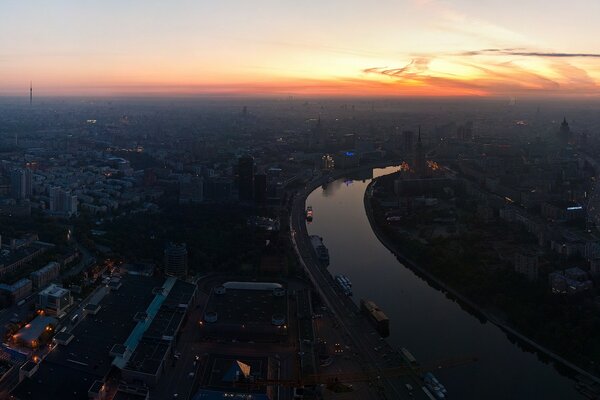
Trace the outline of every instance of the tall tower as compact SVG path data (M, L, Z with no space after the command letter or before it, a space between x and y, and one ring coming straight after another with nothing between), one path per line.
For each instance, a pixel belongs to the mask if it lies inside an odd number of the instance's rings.
M30 81L30 105L32 105L32 81Z
M415 153L415 170L419 177L423 177L426 171L426 167L425 156L422 144L420 126L419 126L417 143Z
M566 120L566 117L564 117L563 121L560 126L559 135L559 139L561 143L561 144L566 145L568 144L571 138L571 131L569 125Z
M166 247L164 252L165 260L165 274L170 276L183 277L187 276L188 268L188 257L187 248L185 243L178 244L174 243L169 243Z

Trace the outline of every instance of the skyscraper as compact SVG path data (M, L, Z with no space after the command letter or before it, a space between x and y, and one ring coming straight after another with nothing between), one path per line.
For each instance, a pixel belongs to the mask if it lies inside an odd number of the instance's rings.
M10 176L11 186L11 193L12 197L18 200L28 199L32 194L32 174L31 170L24 168L17 168L12 171Z
M424 151L421 138L420 126L419 128L418 137L415 152L415 164L414 168L419 177L423 177L426 172L426 164Z
M571 131L569 125L566 120L566 117L564 117L563 121L560 126L559 135L559 139L561 143L561 144L565 145L569 143L571 138Z
M165 258L165 274L171 276L182 277L187 275L188 267L188 257L187 248L185 243L178 244L174 243L169 243L166 247L164 252Z
M69 217L77 214L78 210L78 203L77 196L72 194L70 190L64 190L59 187L53 187L49 189L50 202L49 207L51 212Z
M239 199L242 201L253 201L254 177L254 159L250 156L243 156L238 161L238 179Z

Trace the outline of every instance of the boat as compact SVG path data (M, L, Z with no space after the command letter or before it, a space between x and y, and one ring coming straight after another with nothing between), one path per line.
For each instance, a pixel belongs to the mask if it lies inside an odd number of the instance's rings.
M306 209L306 219L309 223L310 222L313 220L313 211L312 206L308 206Z
M383 337L389 336L389 319L386 315L373 301L369 300L361 299L360 306L361 304L361 309L369 318L374 324L379 334Z
M423 375L423 379L426 386L434 396L438 399L442 399L446 398L447 392L446 388L443 386L431 372L428 372Z
M329 253L327 247L323 243L323 238L319 236L315 235L310 236L311 243L317 255L319 261L323 266L327 267L330 261L329 257Z
M338 285L343 292L346 296L352 296L353 294L351 287L351 283L350 286L348 283L350 282L348 278L343 275L337 275L336 274L335 279Z

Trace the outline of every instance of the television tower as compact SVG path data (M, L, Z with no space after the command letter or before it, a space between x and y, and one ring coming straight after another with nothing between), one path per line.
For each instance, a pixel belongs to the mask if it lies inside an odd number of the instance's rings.
M30 105L32 105L32 81L30 81Z

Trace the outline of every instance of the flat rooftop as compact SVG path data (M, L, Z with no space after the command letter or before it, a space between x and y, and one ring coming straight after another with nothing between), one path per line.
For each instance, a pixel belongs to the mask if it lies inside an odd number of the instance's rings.
M95 380L103 380L110 370L112 359L108 353L115 344L123 344L136 325L133 317L137 312L145 310L154 298L151 288L162 285L163 279L139 276L127 276L121 280L123 286L117 291L108 293L100 302L101 308L96 315L89 315L79 323L72 333L75 337L68 345L56 347L42 362L39 369L31 379L25 379L11 392L17 399L46 399L51 400L88 399L88 391Z
M137 346L127 363L124 369L142 372L152 374L156 374L168 351L171 343L180 327L186 314L187 308L191 301L196 290L196 285L178 280L177 280L166 297L152 321L144 333Z
M205 322L203 328L206 334L215 337L223 335L243 340L276 341L278 327L272 324L273 315L283 315L285 319L284 325L288 323L288 305L287 296L275 296L272 289L266 290L257 290L255 286L236 285L235 287L249 287L249 289L239 289L227 288L225 294L218 294L212 291L204 312L217 312L217 322Z

